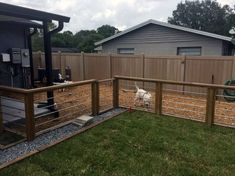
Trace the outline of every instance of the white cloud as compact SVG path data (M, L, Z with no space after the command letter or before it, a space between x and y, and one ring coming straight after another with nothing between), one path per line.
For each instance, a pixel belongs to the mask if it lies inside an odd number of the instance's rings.
M122 30L147 20L150 19L154 19L163 21L167 21L167 17L171 16L173 10L176 9L176 5L182 0L52 0L2 0L2 2L18 5L59 14L71 17L70 23L65 24L65 30L70 30L76 32L82 29L95 29L100 26L104 24L109 24L114 26ZM234 0L216 0L223 5L228 4L231 6L235 5Z
M235 4L234 0L217 0L217 2L221 3L223 5L228 4L226 5L234 6Z

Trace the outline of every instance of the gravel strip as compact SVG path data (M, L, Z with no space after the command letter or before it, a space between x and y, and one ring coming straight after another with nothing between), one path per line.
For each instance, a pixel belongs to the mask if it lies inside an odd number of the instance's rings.
M6 149L0 150L0 164L3 164L16 159L25 155L29 153L37 150L57 141L67 137L79 131L82 127L73 124L69 124L59 128L43 134L35 138L33 141L29 142L26 141ZM91 123L95 123L105 119L113 115L115 115L125 111L125 109L119 108L118 109L114 109L104 113L98 116L95 116Z

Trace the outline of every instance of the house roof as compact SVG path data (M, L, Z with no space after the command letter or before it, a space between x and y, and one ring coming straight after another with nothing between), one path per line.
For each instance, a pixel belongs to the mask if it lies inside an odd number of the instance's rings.
M68 48L60 47L52 47L52 52L56 52L69 53L77 53L81 51L77 48L72 48L66 47Z
M102 51L102 46L99 46L94 49L96 51Z
M69 22L70 18L65 16L55 14L41 11L28 8L18 6L2 3L0 1L0 15L10 16L19 18L23 18L31 20L46 21L50 21L54 20L64 22Z
M150 20L147 21L132 27L128 29L123 31L123 32L116 34L110 37L104 39L95 43L95 45L99 45L101 44L109 41L116 38L128 33L145 26L149 24L154 24L159 25L161 26L170 28L183 31L192 33L209 37L226 41L230 41L229 42L233 39L229 37L216 34L203 31L193 29L180 26L158 21L150 19Z
M27 19L12 17L10 16L0 15L0 23L12 23L16 24L14 23L21 24L26 26L33 27L42 28L42 25L38 23L31 21Z

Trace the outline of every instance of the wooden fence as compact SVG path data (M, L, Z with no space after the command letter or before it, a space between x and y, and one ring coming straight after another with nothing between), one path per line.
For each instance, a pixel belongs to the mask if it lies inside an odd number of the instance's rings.
M125 91L124 93L121 85L120 87L120 82L126 80L124 81L141 82L150 83L154 85L154 89L151 91L153 107L148 109L142 107L137 109L152 112L154 112L159 115L169 115L181 118L190 119L196 121L204 122L210 126L213 124L235 128L235 104L230 102L230 103L219 100L218 97L225 96L218 93L222 90L228 90L233 91L235 90L234 86L227 86L212 84L197 83L193 82L172 81L157 79L151 79L132 77L119 76L115 76L113 82L113 107L115 108L119 107L130 108L136 109L135 105L131 104L131 101L127 102L123 104L123 98L128 99L128 95ZM195 88L200 88L205 90L205 93L199 93L191 92L189 97L184 90L182 95L182 91L173 90L173 94L164 88L165 84L184 86L189 86ZM169 100L165 99L169 96ZM228 97L233 98L233 95ZM185 113L178 113L182 111ZM133 99L133 94L131 98Z
M90 79L97 79L99 80L111 78L116 75L146 78L190 82L222 84L226 81L235 77L235 56L160 56L150 57L143 55L127 55L105 54L72 53L53 53L53 67L60 69L63 76L65 76L65 68L67 67L71 68L72 76L72 81L80 81ZM37 68L45 67L44 54L40 52L34 53L34 70L35 78L38 78ZM197 87L188 87L176 85L165 85L178 90L184 90L201 92L203 90Z

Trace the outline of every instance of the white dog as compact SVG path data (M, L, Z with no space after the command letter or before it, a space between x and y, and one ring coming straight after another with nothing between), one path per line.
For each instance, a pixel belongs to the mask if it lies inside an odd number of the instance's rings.
M135 82L136 91L135 100L134 98L135 104L134 102L135 106L137 102L143 102L143 105L148 108L150 107L151 101L152 96L151 95L149 92L143 89L140 89Z

